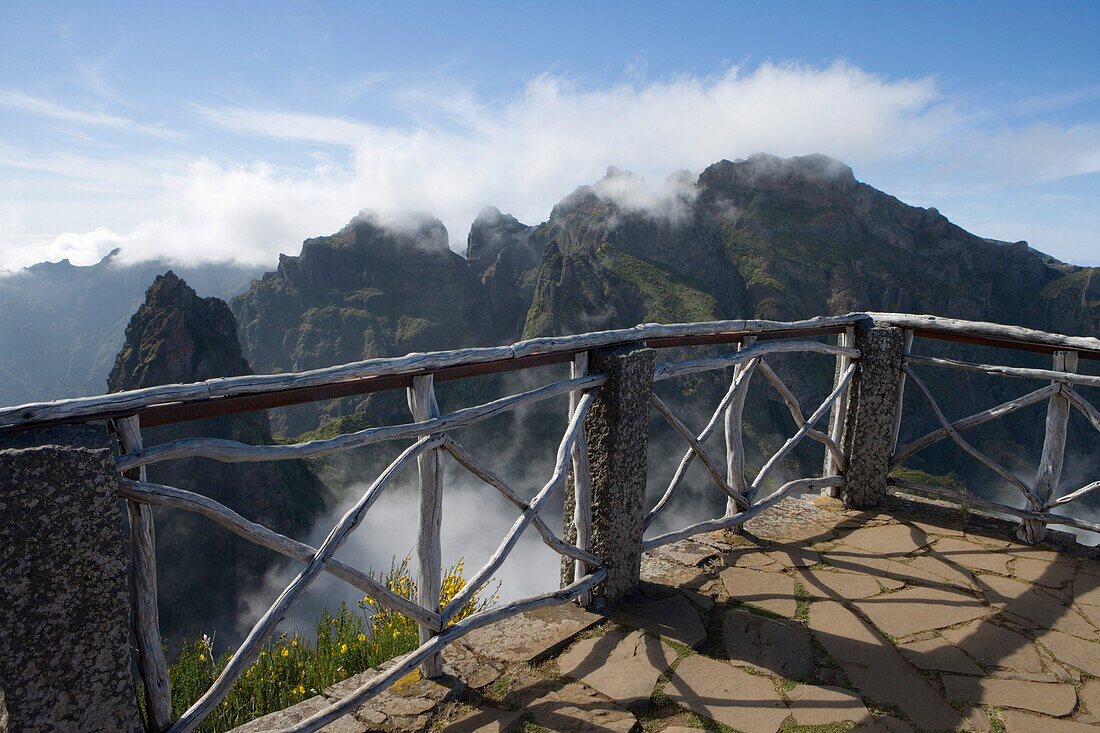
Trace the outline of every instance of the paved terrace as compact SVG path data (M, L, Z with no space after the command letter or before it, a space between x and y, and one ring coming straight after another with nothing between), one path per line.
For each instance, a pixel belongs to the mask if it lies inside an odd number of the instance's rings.
M1100 555L1053 531L1045 544L1030 547L1010 540L1017 525L919 499L888 497L881 512L846 511L839 501L791 497L749 523L744 534L712 533L661 548L643 559L643 594L608 619L570 604L529 613L473 633L445 650L445 676L438 681L422 681L416 673L324 730L342 733L370 731L639 731L736 730L744 733L945 730L1069 733L1095 730L1100 724ZM297 721L377 673L370 670L288 710L255 721L238 731L272 731Z

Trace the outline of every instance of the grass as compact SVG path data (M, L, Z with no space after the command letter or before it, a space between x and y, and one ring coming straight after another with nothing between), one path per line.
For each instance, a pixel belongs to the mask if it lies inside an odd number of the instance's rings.
M256 658L242 673L225 698L197 729L205 733L221 733L261 716L286 708L323 692L326 688L419 646L418 624L406 617L380 606L371 597L365 597L354 611L343 604L335 614L324 608L317 622L315 641L311 641L299 631L282 635L265 645ZM230 650L216 656L213 638L205 636L193 643L185 642L178 659L169 669L173 702L173 716L178 717L205 692L223 670L232 655ZM415 582L410 578L407 557L399 563L395 557L388 574L375 576L395 593L415 601L417 593ZM440 609L466 585L462 576L463 564L461 560L446 571L442 584ZM480 590L456 616L452 623L487 608L497 597L482 597Z

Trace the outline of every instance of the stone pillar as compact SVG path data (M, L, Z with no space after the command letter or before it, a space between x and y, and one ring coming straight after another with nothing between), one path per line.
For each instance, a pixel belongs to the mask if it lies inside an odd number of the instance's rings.
M638 589L646 480L650 402L656 357L653 350L638 345L591 352L588 366L589 373L608 375L586 417L585 423L592 485L592 552L603 560L608 571L608 579L593 591L592 610L603 611ZM575 536L572 486L567 489L565 512L566 537ZM570 560L563 568L563 585L573 580Z
M902 329L891 327L872 327L862 323L857 331L855 345L861 354L849 391L846 421L842 449L847 459L846 486L841 493L848 508L865 508L878 505L885 491L890 459L893 450L895 414L898 406L898 390L901 377L904 336Z
M27 443L26 434L0 442L0 597L0 699L6 704L7 730L141 731L130 657L129 610L123 528L111 451L104 447L87 447L87 428L73 430L76 440L64 440L62 430L50 431L49 440L58 443L24 447L5 447ZM100 445L108 444L105 430Z

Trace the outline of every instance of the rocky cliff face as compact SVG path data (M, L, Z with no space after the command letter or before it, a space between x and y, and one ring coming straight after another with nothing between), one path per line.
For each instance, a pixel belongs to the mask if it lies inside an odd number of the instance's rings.
M411 215L403 220L386 222L369 212L363 212L336 234L304 241L300 257L281 256L277 271L268 273L232 302L251 364L260 372L292 371L316 368L368 358L460 347L475 343L489 343L498 335L484 286L466 260L449 249L447 233L440 220L423 215ZM308 406L279 412L277 429L292 436L317 427L319 422L362 410L369 398L358 398L317 406ZM407 415L403 397L387 394L373 398L374 414Z
M443 226L430 218L395 226L363 213L336 235L306 241L300 257L283 257L278 269L233 301L247 353L261 372L300 369L412 351L495 344L530 337L624 327L638 323L744 318L795 319L860 310L895 310L1010 323L1073 334L1100 332L1100 277L1095 269L1067 266L1026 246L983 239L955 226L934 209L914 208L857 180L849 167L820 155L783 159L759 154L746 160L716 162L697 176L673 174L663 193L653 194L631 175L611 168L602 180L579 188L556 205L545 223L530 227L493 208L482 211L469 232L466 260L446 250ZM323 425L353 427L409 417L398 394L282 411L278 427L291 435ZM827 392L833 374L821 359L786 357L774 361L777 370L807 405ZM764 409L758 410L750 450L762 455L788 432L789 415L776 396L756 385ZM955 394L959 412L1001 401L1003 387L960 375L933 376L934 387ZM978 438L1010 455L1033 450L1037 432L1022 424ZM464 401L491 398L500 382L473 380L458 389ZM682 387L685 393L718 391L717 377L703 377ZM795 458L791 471L813 470L812 458ZM945 346L936 353L962 355Z
M569 327L569 313L588 312L585 323L602 322L609 328L629 325L648 314L700 312L697 292L708 295L719 317L758 317L784 320L859 310L894 310L1005 322L1073 333L1096 332L1100 316L1086 287L1092 270L1064 265L1026 246L983 239L954 226L936 210L912 207L855 179L849 167L823 156L783 159L758 154L743 162L722 161L707 168L676 202L657 202L642 210L624 206L607 179L593 187L582 187L555 208L548 223L533 234L554 245L541 266L539 284L526 324L527 335L540 335ZM635 278L632 290L643 296L631 307L595 308L576 302L569 291L576 277L585 278L590 269L613 275L625 256L664 270L664 292L680 295L671 307L655 293L645 294L660 277L650 272ZM559 275L563 266L579 275Z
M181 639L220 630L219 642L229 643L237 629L244 597L262 587L263 576L277 556L241 540L206 520L180 511L157 511L157 547L162 581L159 585L162 630L173 646ZM170 270L149 286L144 304L135 312L126 331L126 339L108 379L110 391L116 391L253 373L241 352L235 319L226 303L216 298L201 298ZM149 480L190 490L217 500L246 517L292 536L303 537L326 500L320 485L306 465L297 461L249 464L222 464L200 459L186 459L148 467ZM257 412L143 430L146 445L195 436L222 438L253 444L271 444L273 439L266 414Z

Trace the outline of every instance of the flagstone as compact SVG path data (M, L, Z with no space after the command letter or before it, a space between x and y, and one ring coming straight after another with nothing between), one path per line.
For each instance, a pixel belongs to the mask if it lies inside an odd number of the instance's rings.
M1081 558L1079 566L1079 574L1093 575L1100 582L1100 560L1089 558Z
M852 721L857 724L873 722L871 716L859 696L844 688L810 685L801 685L788 692L790 709L798 725L823 725L843 721Z
M788 619L774 619L764 618L744 609L732 609L725 614L723 621L723 635L726 654L730 662L756 667L788 679L797 680L809 679L813 671L810 634L805 625Z
M822 525L811 522L801 522L796 524L789 524L781 527L775 535L779 539L790 542L812 544L816 542L831 540L833 536L832 530Z
M1090 641L1055 630L1051 630L1041 635L1038 640L1060 661L1082 670L1096 677L1100 677L1100 644Z
M1083 568L1077 572L1074 580L1072 593L1074 602L1081 604L1086 604L1096 606L1100 606L1100 576L1094 575Z
M675 543L675 544L658 547L651 551L652 555L691 567L698 567L703 565L708 561L718 556L719 552L712 548L696 543L685 544Z
M746 733L775 733L789 713L769 678L753 675L724 663L699 655L693 655L682 660L671 676L665 691L672 701L690 711Z
M866 575L825 570L799 569L798 577L803 585L810 594L816 597L835 600L860 599L878 595L881 591L879 584L873 577Z
M910 583L915 581L935 585L943 585L943 578L939 575L933 574L921 568L915 568L905 563L875 555L864 554L860 551L842 546L835 550L823 554L823 560L833 567L844 571L865 574L882 579Z
M629 709L645 706L648 702L658 678L677 658L676 650L639 630L630 633L610 632L602 636L581 640L557 659L561 674L583 682Z
M952 589L913 587L875 598L856 601L852 604L882 630L894 636L899 637L926 630L942 628L988 615L989 609L971 595Z
M1050 683L1056 683L1060 681L1056 675L1049 673L1028 673L1009 670L998 670L989 675L990 678Z
M961 650L938 636L930 639L905 643L898 647L899 651L917 667L923 669L970 675L981 675L985 672Z
M882 716L872 725L862 727L854 728L852 733L915 733L911 725L897 718L890 716Z
M821 562L821 556L817 551L805 545L789 543L776 546L769 551L770 557L782 568L804 568L813 566Z
M1054 628L1084 638L1095 638L1098 632L1090 623L1076 613L1067 605L1056 600L1048 594L1015 580L993 576L982 576L979 581L979 586L983 585L987 586L983 591L990 604L994 607L1030 622L1040 628Z
M1002 713L1006 733L1093 733L1097 730L1095 726L1075 721L1036 716L1014 710L1007 710Z
M1094 678L1086 681L1083 686L1079 689L1078 694L1080 700L1094 716L1100 717L1100 679Z
M1068 555L1058 550L1045 546L1038 546L1018 545L1012 549L1012 556L1019 558L1023 558L1037 560L1049 563L1061 563L1075 568L1078 564L1078 559L1072 555Z
M978 569L1008 575L1007 563L1012 557L1009 553L1001 552L996 553L967 541L953 538L944 538L936 541L932 546L929 552L929 556L938 557L968 569Z
M844 605L833 601L817 601L810 606L809 625L815 636L829 654L838 661L852 682L866 697L879 702L895 705L920 727L927 729L953 729L961 723L961 718L933 689L917 670L908 663L890 643Z
M699 647L706 640L706 631L694 606L682 595L678 594L670 597L641 603L626 605L614 614L613 619L632 627L641 629L653 635L667 638L693 648Z
M470 713L454 721L443 728L441 733L510 733L519 729L523 710L505 710L493 707L486 707Z
M964 536L964 532L960 527L950 526L946 526L920 521L908 521L904 523L913 526L922 531L927 535L947 536L961 538Z
M1044 662L1058 680L1062 681L1081 682L1081 672L1077 669L1062 663L1048 653L1044 657Z
M1012 561L1012 575L1026 582L1039 584L1050 587L1059 588L1073 580L1075 573L1074 566L1061 562L1052 562L1042 559L1036 559L1024 557L1018 557Z
M900 524L886 524L886 525L857 529L841 539L843 544L883 556L891 556L895 557L907 555L929 544L929 539L921 529Z
M973 584L973 575L969 570L956 566L932 554L917 557L907 564L910 570L929 574L962 588L971 588Z
M534 717L536 723L550 730L561 733L628 733L636 728L637 721L634 715L616 703L604 699L591 689L580 683L566 684L551 680L530 680L526 684L509 693L507 700L510 704L517 705Z
M720 572L720 577L731 599L756 606L784 616L793 616L798 608L794 595L794 579L782 573L772 573L740 568L727 568Z
M776 566L774 570L782 570L782 567L777 566L776 562L771 556L761 549L757 548L749 548L742 550L736 550L732 553L726 556L726 562L731 566L760 569L769 566Z
M1064 716L1072 713L1077 703L1076 692L1072 685L1010 680L953 676L945 676L943 680L948 699L958 701L1025 709L1053 716Z
M980 705L975 704L968 707L964 706L963 714L966 719L966 728L981 733L992 733L993 726L989 716L985 709Z
M1022 635L988 622L981 622L963 627L943 631L942 635L945 640L963 650L983 664L992 667L1005 667L1024 672L1037 673L1045 670L1038 652L1031 641Z
M462 643L479 654L502 661L534 663L551 655L565 646L578 633L604 620L602 616L586 611L571 603L566 603L525 612L519 615L473 631L462 638Z

